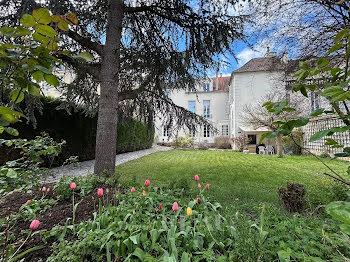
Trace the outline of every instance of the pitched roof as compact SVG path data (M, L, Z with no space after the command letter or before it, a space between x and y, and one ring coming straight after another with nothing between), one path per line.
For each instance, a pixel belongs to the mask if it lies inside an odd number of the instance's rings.
M216 77L212 77L211 79L213 82L213 91L227 91L229 90L230 76L219 76L218 79L218 89L216 86Z
M241 67L233 72L234 73L251 72L264 71L277 71L284 70L284 65L278 57L262 57L260 58L254 58L250 60L245 64Z

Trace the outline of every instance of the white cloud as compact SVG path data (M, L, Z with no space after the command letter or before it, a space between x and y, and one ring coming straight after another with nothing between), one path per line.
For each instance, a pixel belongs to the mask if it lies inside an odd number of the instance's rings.
M254 48L254 50L250 48L244 48L241 52L237 54L238 64L237 66L240 67L246 63L250 60L254 58L261 57L263 57L266 52L263 47L258 46Z

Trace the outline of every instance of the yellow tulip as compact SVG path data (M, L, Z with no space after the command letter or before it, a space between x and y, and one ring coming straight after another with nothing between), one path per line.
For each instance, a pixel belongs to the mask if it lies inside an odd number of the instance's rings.
M189 207L187 207L187 215L190 216L192 215L192 209Z

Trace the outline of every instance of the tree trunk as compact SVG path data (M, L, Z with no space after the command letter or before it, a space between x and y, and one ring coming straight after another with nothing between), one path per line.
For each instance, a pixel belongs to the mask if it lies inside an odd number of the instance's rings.
M277 154L280 158L281 157L283 156L283 152L282 139L282 134L278 134L276 141L277 147Z
M110 0L108 10L108 19L106 31L106 41L103 52L101 70L100 96L99 100L98 121L97 125L96 144L94 173L100 175L105 172L109 175L114 174L116 153L117 125L118 116L117 112L118 104L119 75L120 61L120 45L122 33L123 7L123 0Z

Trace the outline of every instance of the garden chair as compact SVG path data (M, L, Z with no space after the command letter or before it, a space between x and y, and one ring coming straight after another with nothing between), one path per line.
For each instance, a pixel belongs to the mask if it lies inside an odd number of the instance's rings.
M270 155L271 153L271 155L275 154L274 147L270 145L267 145L266 150L266 154Z
M263 146L259 146L258 149L258 154L265 154L265 147Z

